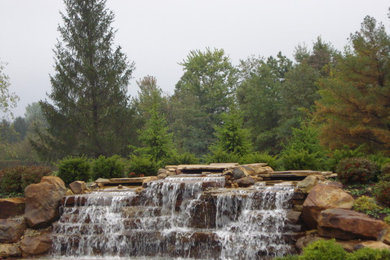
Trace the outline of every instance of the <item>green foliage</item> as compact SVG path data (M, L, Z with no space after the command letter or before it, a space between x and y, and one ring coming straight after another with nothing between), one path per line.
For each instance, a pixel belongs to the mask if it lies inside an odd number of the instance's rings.
M146 176L149 176L156 175L158 170L160 167L150 156L144 155L136 156L138 155L132 155L129 162L130 165L128 170L137 174L142 174Z
M273 156L267 153L263 152L264 153L255 152L253 153L249 153L241 157L239 161L240 164L260 163L267 163L270 167L274 169L278 169L279 165L279 163L277 157L278 156Z
M162 165L167 158L168 158L175 152L172 139L172 134L168 133L167 123L163 114L160 113L157 106L154 106L149 110L150 116L149 120L146 123L143 129L139 130L139 139L143 147L139 148L135 150L135 154L139 154L143 157L147 157L151 159L155 165Z
M379 172L378 168L376 164L367 159L361 158L347 158L340 161L337 167L336 172L337 170L339 180L344 184L360 183L362 184L366 183L376 180L377 176Z
M333 239L331 240L319 240L312 243L303 249L302 255L297 259L302 260L339 260L346 259L347 254L341 245L337 244L335 240Z
M27 186L34 183L39 183L42 177L45 176L51 175L52 171L49 167L41 166L15 166L17 167L7 168L0 171L0 190L5 194L14 194L12 193L22 194Z
M124 174L125 168L125 164L121 158L120 156L116 155L110 157L100 156L96 159L93 161L92 168L92 178L95 180L99 178L118 178L125 177Z
M176 85L174 94L171 99L171 106L172 112L169 119L175 138L175 143L180 151L187 151L195 154L199 156L206 154L210 145L215 141L213 125L219 125L221 121L221 113L228 111L229 106L234 102L234 93L237 83L237 72L231 63L229 58L222 49L207 49L204 51L197 50L191 52L181 64L183 67L184 73Z
M363 151L365 146L363 145L362 145L354 149L351 149L347 146L345 146L341 149L335 149L332 153L329 160L329 164L331 171L335 171L338 164L342 159L351 158L355 158L364 157L365 155L364 151Z
M354 201L353 209L360 212L364 213L368 215L374 216L374 217L378 215L378 213L382 208L378 205L376 203L374 199L370 197L366 196L361 196Z
M22 174L24 170L24 167L15 167L11 168L7 168L0 171L0 190L5 193L23 193L23 190L21 186L22 178Z
M82 0L64 0L66 13L62 14L63 24L59 26L60 37L54 49L55 60L54 73L50 78L52 89L49 95L50 100L40 102L43 114L47 121L49 128L37 130L37 136L30 141L43 159L57 159L69 155L84 155L95 157L102 155L109 156L115 154L128 155L127 145L134 139L135 129L132 125L133 112L129 107L128 84L135 65L129 62L119 46L115 46L115 31L112 25L114 18L113 12L107 9L105 0L86 1Z
M9 77L4 73L4 65L0 60L0 112L4 115L11 114L12 116L11 110L15 107L18 100L19 100L18 96L17 96L9 91L10 83Z
M188 152L180 153L176 153L178 152L174 153L168 158L164 161L165 163L165 165L170 165L189 164L197 164L201 161L195 156L197 155Z
M327 158L324 150L318 141L318 130L311 126L307 126L303 125L300 129L293 129L293 135L289 143L285 147L280 155L280 159L284 168L288 170L294 169L298 169L323 170L327 169Z
M383 221L387 224L390 225L390 215L389 215L385 217L384 217Z
M240 67L241 80L240 84L237 88L237 98L239 106L242 112L246 128L250 129L251 137L255 151L269 151L274 154L280 151L281 146L278 134L276 130L279 126L280 118L280 113L279 109L281 101L280 92L286 74L291 68L293 62L279 52L276 58L271 56L267 59L259 58L250 58L241 62Z
M227 113L221 114L222 122L220 126L215 126L215 135L217 139L215 143L209 147L211 153L209 156L209 161L217 161L229 159L230 160L234 159L235 161L230 162L237 162L239 158L251 152L252 149L249 137L249 131L243 128L243 120L240 112L235 109L233 109Z
M348 254L346 260L386 260L390 259L390 251L385 249L382 250L365 247L365 248L358 249L357 251Z
M63 159L58 163L58 174L57 176L61 178L67 185L74 181L89 181L91 174L90 172L91 168L89 160L85 157L67 157Z
M351 184L343 188L346 190L352 195L356 197L363 196L361 195L369 194L371 191L371 189L369 185L367 184Z
M390 182L386 181L381 181L377 183L374 188L374 194L376 198L376 200L388 206L390 206Z
M390 175L390 163L387 163L383 165L381 169L381 174L384 175Z
M241 158L239 155L232 153L227 152L221 149L215 149L217 150L213 150L213 152L205 157L205 161L208 163L230 163L239 162Z

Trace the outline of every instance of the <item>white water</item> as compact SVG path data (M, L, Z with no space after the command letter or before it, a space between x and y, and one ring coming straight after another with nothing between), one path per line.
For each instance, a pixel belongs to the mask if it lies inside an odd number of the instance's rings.
M293 186L254 186L248 189L224 189L224 177L171 177L164 180L154 181L139 195L132 191L110 192L98 192L76 197L77 203L72 207L65 207L62 217L54 227L53 236L53 257L94 257L99 256L104 258L123 257L130 259L165 259L180 258L225 259L264 259L270 256L282 255L291 252L292 248L284 240L285 233L286 211L290 206L289 202L293 194Z

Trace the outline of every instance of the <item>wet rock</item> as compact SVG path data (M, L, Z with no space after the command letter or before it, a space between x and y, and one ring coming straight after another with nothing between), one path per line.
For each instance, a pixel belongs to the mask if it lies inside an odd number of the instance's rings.
M387 225L382 221L374 219L362 213L356 212L352 210L338 209L328 209L321 212L318 223L319 227L319 234L322 236L347 240L361 238L383 240L383 239L387 232Z
M157 176L149 176L151 177L147 177L143 180L142 185L142 187L145 187L143 188L147 187L150 182L155 181L159 179Z
M0 199L0 219L4 219L24 214L25 206L25 199L23 198L3 198L5 199Z
M20 218L8 219L0 219L0 242L5 243L13 243L18 241L19 239L23 234L25 229L26 229L26 225L23 217L18 217Z
M46 253L51 249L52 243L51 237L49 232L48 231L44 231L42 232L26 232L21 241L20 244L23 256L36 255L40 255Z
M255 181L252 177L246 176L248 177L239 178L241 179L236 180L236 184L237 183L239 187L248 187L254 184L255 182Z
M287 213L286 217L289 222L292 223L298 223L299 219L301 215L301 212L300 211L288 210Z
M233 179L237 179L236 180L244 177L248 175L245 174L245 169L241 168L242 167L237 167L232 170Z
M303 208L302 217L305 224L310 228L317 228L318 219L320 212L326 209L333 208L351 209L354 201L353 197L341 189L334 186L326 185L322 184L318 184L312 188L308 195L303 204Z
M57 219L59 215L58 209L60 201L64 196L66 192L65 184L60 178L53 176L44 176L39 184L32 184L26 187L25 192L26 201L25 212L25 218L29 227L44 227L50 225L53 221Z
M67 189L65 196L69 196L74 195L74 194L71 189Z
M305 178L305 179L297 183L297 188L299 188L302 192L306 193L310 192L310 191L318 182L318 177L315 175L310 175L306 177Z
M0 244L0 258L16 257L21 256L21 251L18 244L14 243L15 244Z
M85 193L85 192L87 189L86 183L83 181L75 181L71 183L70 182L69 186L73 193L76 194L81 194Z

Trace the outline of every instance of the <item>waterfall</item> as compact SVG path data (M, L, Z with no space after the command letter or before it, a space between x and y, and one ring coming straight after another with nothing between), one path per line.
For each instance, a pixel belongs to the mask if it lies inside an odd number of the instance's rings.
M222 176L192 177L178 175L151 182L139 194L130 189L111 191L101 191L67 198L64 203L60 220L54 224L52 257L66 256L71 257L137 257L156 258L233 259L268 259L273 256L279 256L293 252L286 216L294 191L294 187L281 185L269 186L255 185L249 188L235 189L224 188L226 179ZM74 200L71 204L70 199Z

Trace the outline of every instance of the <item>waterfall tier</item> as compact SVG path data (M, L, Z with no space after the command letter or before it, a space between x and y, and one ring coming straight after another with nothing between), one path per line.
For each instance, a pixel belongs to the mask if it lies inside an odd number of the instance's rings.
M224 189L224 176L202 177L175 176L149 183L139 194L132 190L96 192L89 194L67 197L62 208L63 213L59 221L54 224L53 239L53 256L98 256L109 257L113 256L134 257L173 257L207 259L267 259L273 256L279 256L294 252L293 243L295 232L301 228L288 222L287 212L291 207L291 201L294 191L294 187L281 185L269 186L257 185L243 189Z

